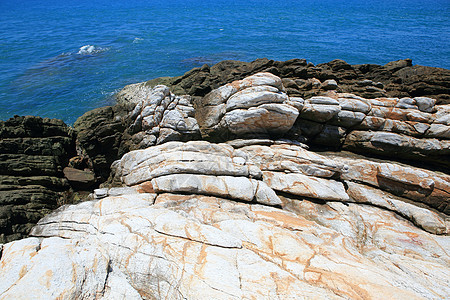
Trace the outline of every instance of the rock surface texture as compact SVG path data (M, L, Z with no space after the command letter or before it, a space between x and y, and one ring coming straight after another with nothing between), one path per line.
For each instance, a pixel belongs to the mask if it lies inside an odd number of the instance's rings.
M361 183L358 171L365 171L370 162L353 159L332 159L286 143L254 144L236 148L228 144L214 144L203 141L171 142L126 154L115 166L115 183L121 182L123 187L97 189L93 200L61 208L41 220L33 230L30 238L4 245L0 271L3 280L0 286L1 298L26 297L30 292L47 298L148 299L318 299L368 299L380 297L395 299L444 299L450 292L447 282L450 275L449 238L449 220L444 214L433 211L397 195L399 190L378 183L379 187L374 187L377 174ZM410 169L406 175L420 177L424 181L422 170ZM380 172L400 166L391 165L373 167ZM397 173L397 181L405 181L409 178ZM449 178L440 176L448 184Z
M280 78L270 73L258 73L242 80L233 82L214 90L197 103L196 118L199 122L203 137L213 140L224 140L228 139L232 136L242 136L259 134L280 135L287 132L293 125L297 118L299 109L303 104L303 99L299 102L293 97L291 101L285 92Z
M340 60L314 67L302 60L283 62L259 60L252 63L225 62L196 69L179 78L165 78L126 87L118 95L118 105L85 114L75 125L79 158L87 157L96 174L108 180L85 201L75 205L64 205L39 221L28 238L0 245L0 299L28 299L32 294L41 299L437 299L450 297L450 221L449 128L448 79L438 79L448 70L413 67L410 60L397 61L383 66L366 65L351 66ZM63 170L67 177L82 183L90 176L74 169L79 162L72 158L72 166ZM430 78L421 89L409 75L427 71ZM344 151L312 152L317 145ZM411 83L411 89L401 89L398 78ZM174 95L167 86L177 93L184 92L184 96Z
M392 158L396 160L407 160L419 162L427 162L447 170L450 166L450 105L435 105L435 100L427 97L405 98L383 98L367 99L346 93L333 93L328 96L317 96L307 99L293 128L288 136L292 138L301 139L310 145L320 145L337 149L343 148L353 152L366 154L371 153L379 156Z
M64 177L63 170L75 150L72 130L60 120L43 119L38 117L15 117L0 123L0 243L4 243L9 241L27 236L30 230L40 218L49 213L64 202L65 194L70 188L68 180Z

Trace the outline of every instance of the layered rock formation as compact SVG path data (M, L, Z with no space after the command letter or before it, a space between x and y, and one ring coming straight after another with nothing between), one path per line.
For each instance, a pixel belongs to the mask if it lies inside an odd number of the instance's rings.
M450 176L442 172L394 162L408 157L416 166L423 162L440 163L443 171L449 164L449 106L427 97L387 98L368 99L340 91L346 89L332 77L319 82L323 95L304 98L289 92L289 81L276 75L272 73L258 73L212 90L204 97L195 99L195 110L191 96L177 96L161 85L151 88L148 83L129 86L120 93L118 106L99 110L113 114L105 119L96 120L93 113L86 114L77 125L79 151L90 157L95 169L106 173L106 165L122 152L123 156L112 164L108 182L93 192L88 201L75 205L66 205L40 220L32 230L29 238L1 245L0 299L25 298L31 293L41 298L148 299L341 299L443 299L449 296L450 259L448 251L450 244ZM312 152L307 145L321 145L381 156L394 156L394 161L364 157L348 152ZM395 73L411 66L406 60L382 67ZM346 74L353 71L339 61L328 64ZM90 140L103 134L109 137L88 149ZM102 121L114 117L115 130ZM86 124L94 124L99 133L93 134ZM309 68L300 61L287 63ZM196 71L177 84L184 84Z
M387 98L365 99L348 93L330 93L330 97L316 96L306 100L303 109L292 130L293 138L305 137L308 143L339 149L343 148L358 153L371 153L397 160L408 159L422 162L426 161L439 167L448 168L450 164L450 118L450 105L435 105L435 100L427 97L405 98Z
M68 180L64 177L63 168L67 166L69 158L73 156L75 149L72 129L59 120L44 119L37 117L16 117L4 122L0 122L0 244L28 236L30 229L44 216L65 202L67 197L66 193L70 188Z
M111 163L130 150L140 149L170 141L179 140L186 141L200 138L199 130L190 96L175 96L166 86L158 86L151 88L143 84L135 84L125 87L117 96L118 102L116 106L100 108L86 113L75 122L74 126L80 147L90 159L96 174L100 176L103 182L109 177Z
M236 81L221 87L213 91L200 100L197 104L196 117L202 130L202 137L214 140L226 140L233 136L240 136L264 134L273 135L281 135L287 132L293 125L299 113L299 109L303 106L303 99L289 98L285 92L280 78L270 73L258 73L240 81Z
M334 60L328 63L315 65L303 59L294 59L286 61L276 61L265 59L258 59L250 63L237 61L222 61L210 67L206 65L200 68L193 69L182 76L169 78L168 77L149 80L146 84L152 86L159 84L163 84L170 87L175 93L203 97L212 90L236 80L240 80L248 76L261 72L268 72L282 78L288 95L306 98L319 95L325 90L338 88L339 92L353 93L365 98L390 97L431 97L437 100L439 104L450 104L450 70L445 69L413 65L410 59L395 61L382 66L373 64L351 65L341 60Z
M138 115L130 115L136 104L144 99L149 99L151 93L151 88L162 84L169 87L172 92L177 95L188 95L192 97L188 102L195 104L211 91L236 80L241 80L248 76L261 72L268 72L281 78L285 93L291 97L300 97L304 99L323 95L331 90L340 93L353 93L363 98L392 97L402 98L421 97L430 97L437 100L436 104L450 104L450 70L421 66L413 66L411 60L402 60L389 63L384 66L370 64L358 65L350 65L340 59L324 64L315 65L303 59L295 59L283 62L264 59L258 59L252 62L224 61L210 67L206 65L200 68L195 68L181 76L158 78L146 82L125 87L117 96L118 104L111 107L100 108L89 112L78 119L74 126L77 133L80 146L86 151L86 155L90 157L97 176L103 181L108 177L111 163L119 158L130 150L138 149L144 134L138 134L135 127L130 128L136 119ZM171 134L172 140L184 136L180 132ZM147 135L158 138L157 129ZM130 138L136 134L136 140ZM130 99L136 96L136 100Z
M124 187L95 190L94 200L71 206L66 206L41 220L31 233L33 237L3 246L2 263L0 292L4 298L25 296L31 292L47 298L66 298L131 299L240 299L353 298L445 298L450 291L446 282L450 273L448 252L449 238L438 234L449 234L449 220L444 216L390 193L397 189L379 184L377 189L365 182L360 182L356 166L371 164L362 160L330 159L297 146L284 143L242 145L242 141L232 141L232 145L196 141L192 142L170 142L163 145L130 152L115 164L115 179L123 183ZM419 177L423 170L409 170ZM381 169L400 167L392 164ZM408 178L397 174L398 181Z

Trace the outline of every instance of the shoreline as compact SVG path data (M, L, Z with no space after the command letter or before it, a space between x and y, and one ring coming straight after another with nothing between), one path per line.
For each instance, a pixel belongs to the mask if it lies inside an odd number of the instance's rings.
M0 296L16 297L31 287L41 299L63 294L70 298L101 296L105 298L128 296L136 298L228 299L232 295L241 298L320 296L372 297L388 291L394 299L408 294L419 297L447 295L448 254L442 250L450 240L450 172L450 71L413 65L410 59L392 62L384 66L370 65L351 66L340 60L316 66L299 59L282 62L261 59L250 63L227 61L194 69L178 77L156 79L126 86L116 95L117 104L92 110L82 115L71 128L61 120L27 116L16 116L0 124L0 276L6 280L0 286Z

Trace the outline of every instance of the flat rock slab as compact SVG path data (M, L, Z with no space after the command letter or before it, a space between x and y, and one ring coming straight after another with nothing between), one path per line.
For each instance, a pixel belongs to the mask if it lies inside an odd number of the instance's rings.
M154 194L134 194L106 198L65 207L41 220L32 233L33 237L3 245L0 267L0 298L29 298L30 293L41 298L56 298L61 295L71 299L79 298L122 299L124 294L129 299L153 298L188 299L292 299L305 298L324 299L375 298L381 296L395 299L445 298L450 292L447 282L450 275L450 259L445 250L449 248L450 238L427 233L389 211L352 203L347 205L337 202L321 205L307 201L294 201L289 205L292 212L260 205L253 205L212 197L165 194L157 197L153 205Z

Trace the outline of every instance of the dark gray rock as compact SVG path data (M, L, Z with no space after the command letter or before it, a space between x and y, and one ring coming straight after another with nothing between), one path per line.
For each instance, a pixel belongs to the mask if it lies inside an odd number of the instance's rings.
M68 196L71 187L64 177L62 170L68 164L69 158L75 155L75 141L72 129L59 120L28 116L24 117L17 116L5 122L0 122L0 243L4 243L9 241L27 236L29 231L37 222L42 217L63 203L69 201Z

